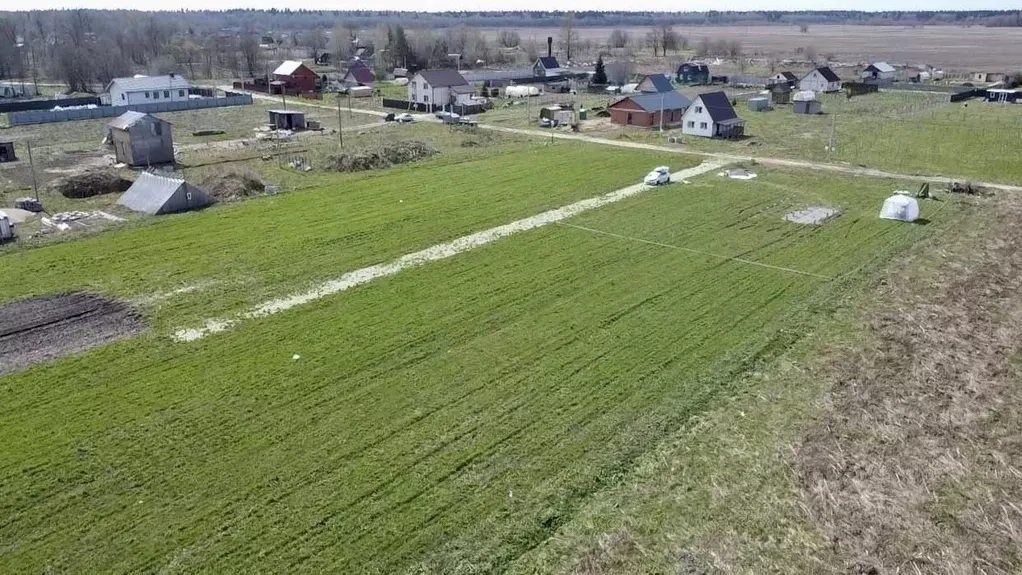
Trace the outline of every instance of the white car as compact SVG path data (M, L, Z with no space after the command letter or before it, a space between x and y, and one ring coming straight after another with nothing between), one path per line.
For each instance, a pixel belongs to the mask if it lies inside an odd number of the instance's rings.
M644 184L654 186L670 184L670 172L669 167L662 166L656 168L644 177L644 181L643 179Z
M408 113L403 113L395 116L395 121L401 123L411 123L415 121L412 115Z

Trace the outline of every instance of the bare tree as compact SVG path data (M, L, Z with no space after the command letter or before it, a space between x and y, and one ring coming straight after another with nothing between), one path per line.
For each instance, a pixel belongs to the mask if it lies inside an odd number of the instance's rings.
M805 47L803 52L806 60L814 65L817 61L818 56L815 47L811 46Z
M740 42L736 40L733 40L727 43L727 55L730 59L739 60L743 54L742 47Z
M662 44L662 39L660 35L660 31L658 27L653 27L646 35L646 44L652 49L654 58L659 57L659 50Z
M635 67L634 62L627 60L620 60L606 64L606 71L607 79L611 84L622 85L628 83L634 72Z
M501 30L498 35L498 41L500 45L505 48L511 48L518 47L521 43L521 39L519 33L513 30Z
M668 49L676 52L679 48L679 39L678 35L670 24L666 23L662 23L659 27L661 32L659 33L662 51L665 57Z
M629 33L621 29L614 29L611 33L608 39L608 45L612 48L624 48L629 43L630 39Z
M258 37L254 35L247 35L240 38L238 49L241 54L242 62L250 78L259 75L262 55Z
M571 61L572 51L577 44L579 36L576 27L576 20L574 12L569 12L563 17L560 33L560 42L565 54L565 58L566 62Z
M704 37L699 40L695 47L694 51L694 55L699 58L705 57L709 55L711 51L711 44L709 39Z
M326 47L327 43L327 39L324 31L320 28L314 28L301 36L300 42L309 49L310 55L313 58L317 58Z

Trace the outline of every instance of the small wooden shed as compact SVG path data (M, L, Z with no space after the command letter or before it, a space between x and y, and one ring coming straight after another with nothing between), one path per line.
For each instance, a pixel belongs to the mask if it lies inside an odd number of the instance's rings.
M15 154L15 147L13 142L0 142L0 163L17 161L17 158Z
M133 111L128 111L109 123L110 140L114 147L117 161L132 166L148 166L175 162L171 124L150 114Z

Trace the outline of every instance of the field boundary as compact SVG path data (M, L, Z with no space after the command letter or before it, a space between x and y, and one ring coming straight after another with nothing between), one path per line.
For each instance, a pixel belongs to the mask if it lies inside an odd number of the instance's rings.
M796 269L773 265L746 259L722 255L695 249L633 237L563 222L558 222L558 225L597 234L640 243L666 248L709 257L759 267L827 280L837 279L834 277Z
M212 318L207 320L202 327L181 329L173 333L173 339L180 342L196 341L210 335L228 330L241 321L259 318L279 313L370 282L377 279L394 275L406 269L418 267L430 262L449 258L464 252L487 245L507 236L556 223L579 214L643 193L654 188L640 183L599 196L586 199L503 225L478 232L402 256L388 263L374 265L349 272L335 279L327 281L309 291L265 302L232 318ZM671 179L677 182L716 170L726 164L712 160L674 174Z

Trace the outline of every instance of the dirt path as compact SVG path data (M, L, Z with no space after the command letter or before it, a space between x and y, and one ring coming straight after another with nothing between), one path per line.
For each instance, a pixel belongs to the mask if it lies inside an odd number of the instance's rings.
M202 149L228 149L255 143L270 142L270 140L259 140L253 137L187 144L183 144L176 146L178 150L184 151ZM357 132L363 129L370 129L390 125L386 122L381 121L367 124L343 127L341 133ZM307 131L301 132L301 139L312 137L323 137L327 136L331 137L335 135L336 131L330 131L324 130L319 132L313 131ZM296 143L300 140L292 140Z
M217 86L221 90L247 94L251 95L255 100L259 100L275 102L281 101L279 98L256 92L241 90L226 86ZM295 105L325 109L336 111L336 105L317 104L298 100L290 100ZM357 108L341 108L351 112L370 115L380 117L386 117L389 113L380 111Z
M940 176L928 176L896 173L877 169L846 165L813 162L798 160L696 151L686 147L678 146L671 147L645 143L621 141L569 133L562 133L554 131L513 128L481 124L481 128L509 133L549 138L580 141L604 145L671 153L693 155L716 159L727 163L750 162L754 161L766 165L834 172L858 176L900 179L913 181L946 184L955 181L972 181L977 185L1003 191L1022 192L1022 186L1018 186L989 182L979 182L966 178L952 178Z
M266 302L232 318L214 318L207 320L202 327L177 330L173 339L184 342L197 340L212 334L227 330L241 321L272 315L370 282L376 279L394 275L406 269L418 267L430 262L448 258L494 242L502 238L536 228L560 222L584 212L617 202L653 189L640 183L596 197L587 199L500 226L478 232L416 252L405 255L391 262L372 266L349 272L337 278L323 283L309 291ZM711 159L695 167L672 174L672 181L677 182L719 169L725 164L719 160Z

